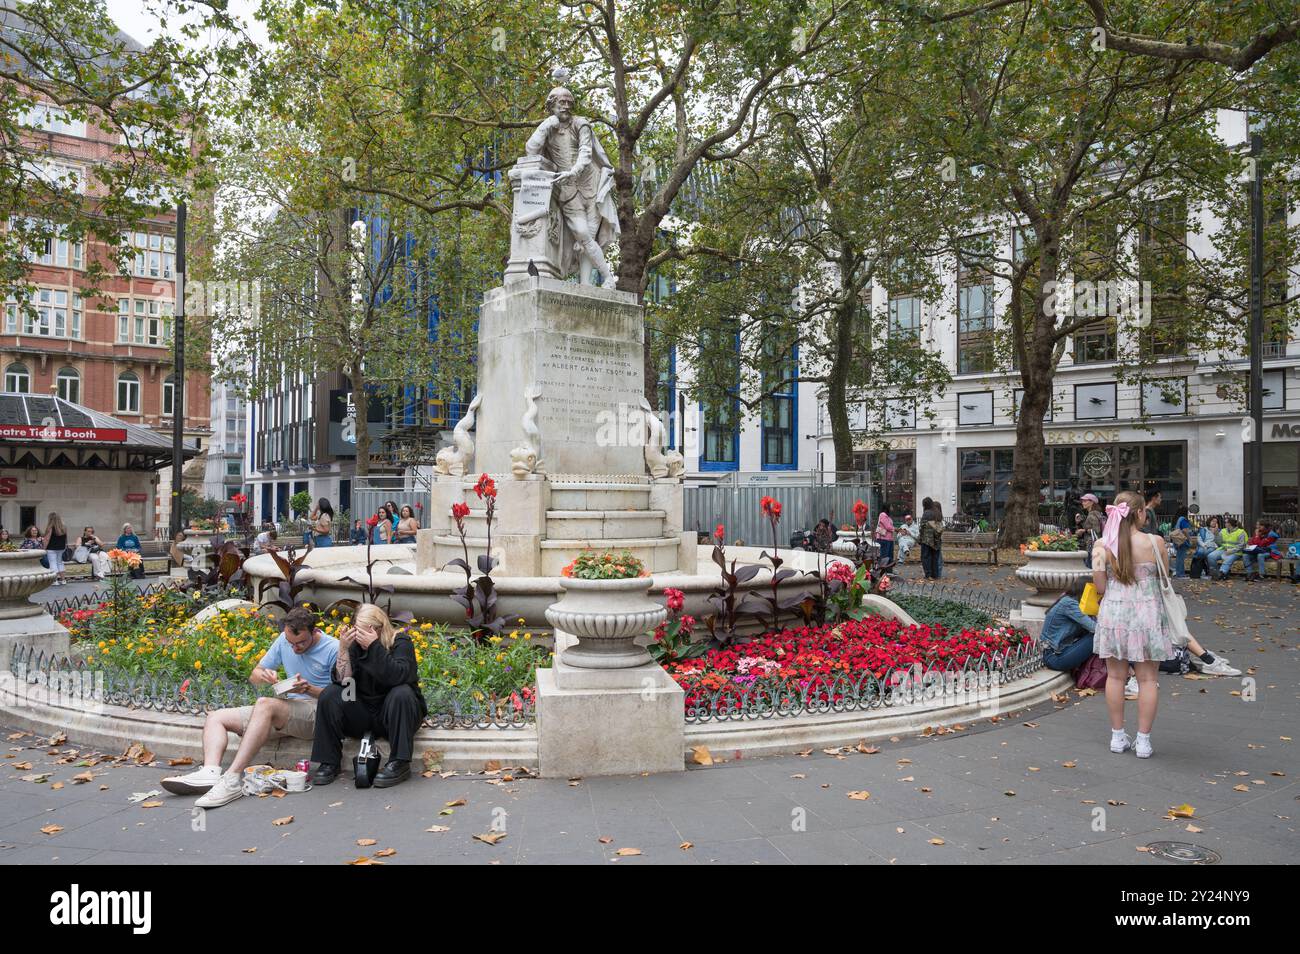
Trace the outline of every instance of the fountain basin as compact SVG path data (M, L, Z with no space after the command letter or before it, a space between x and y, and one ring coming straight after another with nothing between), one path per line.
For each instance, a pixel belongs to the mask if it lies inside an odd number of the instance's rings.
M415 545L371 546L375 584L392 585L391 604L394 611L408 611L423 620L459 624L465 619L463 608L452 600L451 594L466 581L461 570L415 573ZM366 580L366 546L335 546L315 549L308 554L298 579L305 584L298 597L322 608L342 599L359 599L360 587L344 578ZM563 595L559 576L493 576L499 608L511 628L518 626L536 631L550 631L545 612ZM670 572L654 573L649 591L653 599L661 599L665 588L681 589L685 596L684 612L701 620L714 612L706 598L721 583L721 571L712 561L712 546L698 546L696 573ZM816 592L818 582L803 573L825 568L828 556L804 551L781 551L785 566L802 572L783 581L778 588L781 598L801 592ZM268 554L249 558L243 566L257 593L261 579L283 579L277 567ZM761 563L762 547L725 547L727 561L738 560L738 566ZM770 594L771 571L764 566L754 578L740 587L740 592ZM885 599L871 598L881 612L911 623L904 612ZM743 618L740 632L756 632L763 628L757 619ZM386 606L387 593L379 601Z

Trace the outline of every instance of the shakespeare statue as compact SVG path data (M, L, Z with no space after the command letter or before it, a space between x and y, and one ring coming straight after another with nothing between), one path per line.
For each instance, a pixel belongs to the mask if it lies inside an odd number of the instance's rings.
M561 250L560 275L567 275L576 269L583 284L591 284L592 269L599 272L603 286L612 287L613 278L603 251L615 241L620 230L612 193L613 167L594 131L590 119L574 115L575 97L569 89L560 84L549 93L546 104L552 115L542 122L528 139L525 148L526 157L542 157L556 169L552 181L553 195L567 228L568 241L563 242ZM557 70L553 75L561 83L567 78L567 71ZM517 209L516 224L527 220L528 212L522 219Z

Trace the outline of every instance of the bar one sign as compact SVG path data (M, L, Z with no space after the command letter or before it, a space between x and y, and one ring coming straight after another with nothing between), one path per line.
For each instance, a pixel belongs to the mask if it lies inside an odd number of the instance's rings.
M125 428L74 427L58 425L37 425L5 424L0 426L0 439L15 440L37 440L71 442L122 443L127 440L127 432Z

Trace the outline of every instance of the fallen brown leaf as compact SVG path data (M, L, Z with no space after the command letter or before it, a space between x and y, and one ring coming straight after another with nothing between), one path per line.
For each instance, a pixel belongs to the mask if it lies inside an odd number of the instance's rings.
M39 829L40 832L47 835L52 835L64 830L62 826L55 824L50 824Z
M847 797L854 800L866 800L870 798L870 792L865 790L860 790L858 791L850 791L847 793Z
M386 857L391 857L397 853L397 849L389 847L391 848L385 848L378 851L373 856L379 858Z
M168 765L173 767L176 766L188 766L194 764L193 759L189 757L172 758L168 760Z
M356 840L356 845L363 847L368 847L377 844L377 840L372 838L360 838Z
M642 855L642 851L638 848L622 848L617 850L615 854L618 856L637 856Z
M498 842L506 837L506 832L490 832L481 834L475 834L472 838L493 846Z
M699 745L691 748L691 761L698 765L705 766L710 766L715 763L707 746Z
M285 826L292 823L294 820L294 816L290 815L275 819L271 822L273 826Z

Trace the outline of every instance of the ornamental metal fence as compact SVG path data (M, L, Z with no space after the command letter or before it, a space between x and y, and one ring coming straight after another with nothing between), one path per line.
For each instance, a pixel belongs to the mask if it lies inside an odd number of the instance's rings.
M1043 667L1041 647L1036 640L1028 640L1001 652L982 655L959 664L953 662L925 667L919 664L878 674L869 672L857 677L842 675L831 678L800 681L792 678L770 679L731 675L727 684L712 690L686 687L685 721L696 724L874 710L901 712L971 704L980 707L973 716L997 713L1002 685L1029 676Z
M85 609L108 601L112 590L102 589L83 595L50 600L41 600L42 604L49 613L56 617L66 612ZM170 578L146 586L135 588L138 595L142 597L180 588L187 581Z
M892 575L889 595L915 596L954 601L983 610L1000 619L1007 620L1014 609L1018 608L1022 600L1021 596L974 585L950 583L932 580L908 580Z
M265 693L246 681L234 681L221 677L182 677L175 675L139 674L88 663L84 659L66 654L48 654L31 646L16 646L10 661L11 691L27 692L32 697L78 707L113 705L155 712L200 715L217 709L252 705ZM439 728L520 729L535 722L534 702L522 694L468 705L437 687L423 691L429 712L422 725Z

